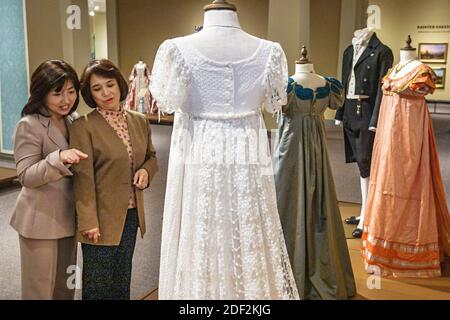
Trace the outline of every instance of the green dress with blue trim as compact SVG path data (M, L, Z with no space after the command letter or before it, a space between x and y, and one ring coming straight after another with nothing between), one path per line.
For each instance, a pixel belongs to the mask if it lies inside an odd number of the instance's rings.
M327 108L336 109L342 107L345 98L342 84L336 79L326 78L326 85L315 90L305 88L290 78L288 88L288 103L283 108L278 120L278 131L273 156L273 162L277 194L277 203L286 243L297 286L301 299L346 299L356 294L356 287L336 194L334 182L328 155L326 133L323 118Z

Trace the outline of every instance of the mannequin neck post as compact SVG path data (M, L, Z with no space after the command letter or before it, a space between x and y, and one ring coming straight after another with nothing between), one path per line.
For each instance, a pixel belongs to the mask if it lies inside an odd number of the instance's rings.
M295 74L304 73L308 73L315 74L314 65L312 64L296 64L295 69Z
M214 27L226 27L241 28L238 17L237 13L231 10L210 10L206 12L205 11L203 28Z
M405 62L409 60L416 59L417 59L417 54L415 50L400 50L400 62Z

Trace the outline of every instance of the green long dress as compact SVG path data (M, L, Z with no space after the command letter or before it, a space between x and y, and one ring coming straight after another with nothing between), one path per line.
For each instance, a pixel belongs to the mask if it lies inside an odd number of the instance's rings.
M288 102L279 117L276 144L273 155L273 163L276 183L278 208L288 251L299 293L301 299L346 299L356 294L356 288L347 245L344 232L326 145L326 135L323 119L323 115L328 106L333 109L341 107L344 101L343 88L340 82L331 78L326 78L328 84L315 90L305 88L289 79L288 94Z

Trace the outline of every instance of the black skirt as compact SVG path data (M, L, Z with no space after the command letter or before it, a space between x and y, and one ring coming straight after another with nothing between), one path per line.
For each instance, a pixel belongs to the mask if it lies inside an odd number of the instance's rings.
M130 289L132 269L132 262L136 241L138 226L138 218L136 209L129 209L123 231L121 241L119 246L102 246L82 244L83 264L82 297L83 300L130 300Z

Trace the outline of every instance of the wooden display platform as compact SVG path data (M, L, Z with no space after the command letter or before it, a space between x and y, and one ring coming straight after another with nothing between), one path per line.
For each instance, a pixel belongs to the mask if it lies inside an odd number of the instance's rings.
M159 121L157 113L156 115L153 115L147 114L147 118L148 118L151 124L158 125L173 125L174 121L174 115L169 115L161 116L160 121Z
M156 288L157 289L153 289L148 295L141 299L144 300L158 300L158 289Z
M443 276L439 278L420 279L414 278L403 278L401 279L390 277L380 279L380 287L375 289L370 289L367 282L374 283L364 269L363 259L360 252L361 244L360 239L347 239L348 246L357 288L357 295L350 300L450 300L450 258L443 267ZM340 203L341 215L347 217L360 211L360 206L355 204L347 203ZM158 300L157 289L153 289L143 300Z
M17 179L17 175L16 170L7 168L0 168L0 185L8 184L9 183L14 182L15 179Z

